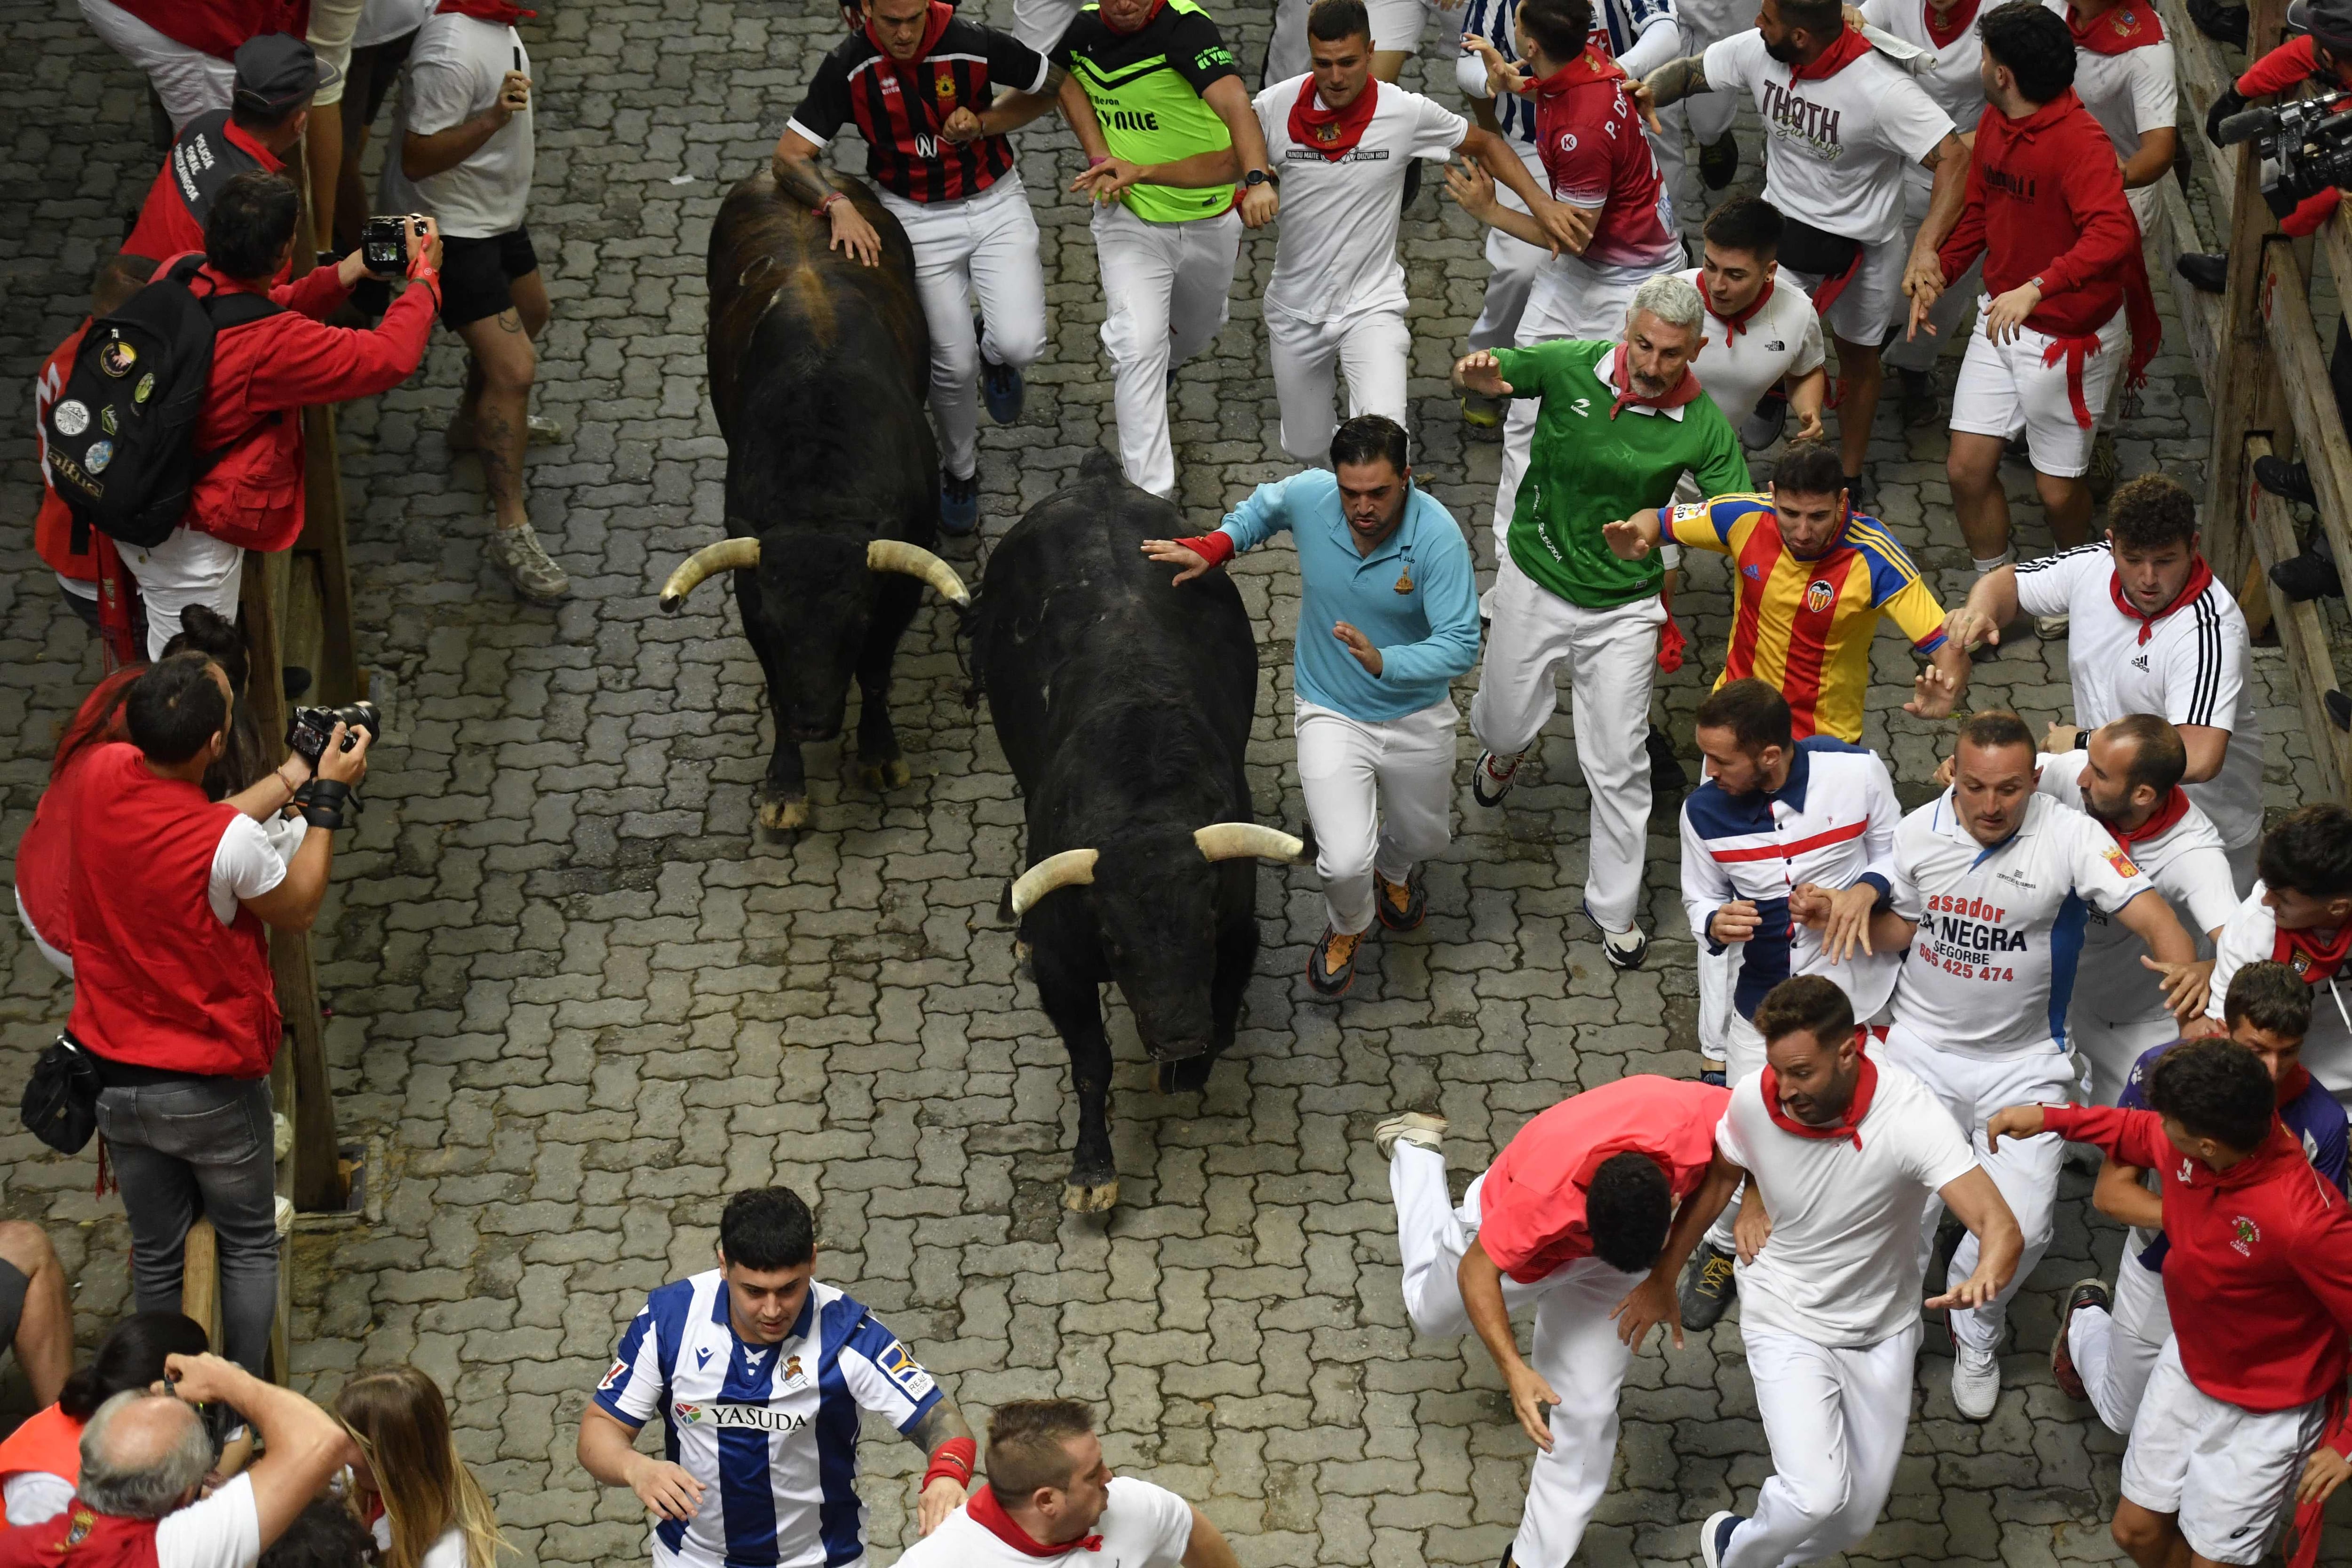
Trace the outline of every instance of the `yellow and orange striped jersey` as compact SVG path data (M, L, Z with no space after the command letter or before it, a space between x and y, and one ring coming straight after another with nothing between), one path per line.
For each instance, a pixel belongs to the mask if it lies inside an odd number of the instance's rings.
M1941 647L1945 612L1906 550L1876 519L1852 512L1836 542L1817 560L1800 560L1785 545L1769 494L1734 494L1671 509L1668 536L1684 546L1727 555L1733 563L1735 619L1718 683L1753 676L1780 689L1790 705L1798 738L1818 733L1856 743L1862 735L1872 640L1881 614L1889 615L1920 653Z

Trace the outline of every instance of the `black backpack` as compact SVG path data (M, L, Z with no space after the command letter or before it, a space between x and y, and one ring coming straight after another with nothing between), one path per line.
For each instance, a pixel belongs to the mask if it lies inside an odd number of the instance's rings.
M63 388L44 416L49 479L76 521L76 534L92 527L127 546L148 547L160 543L183 520L193 484L216 455L197 453L194 434L206 400L215 333L275 314L281 308L261 296L239 290L220 292L196 277L205 258L189 255L135 293L119 310L89 325Z

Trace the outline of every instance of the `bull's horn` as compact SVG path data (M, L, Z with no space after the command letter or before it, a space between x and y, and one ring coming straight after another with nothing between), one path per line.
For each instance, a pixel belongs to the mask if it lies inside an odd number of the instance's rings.
M718 572L756 568L760 560L760 542L755 537L730 537L694 552L671 574L661 590L660 605L665 612L675 613L695 587Z
M1228 822L1213 824L1196 830L1193 839L1205 858L1212 862L1255 857L1284 862L1297 861L1306 851L1303 840L1263 825Z
M866 559L869 570L904 574L925 582L944 598L960 606L969 606L972 595L955 571L944 560L930 552L905 542L880 538L869 543Z
M1093 847L1066 850L1051 855L1024 872L1012 886L1010 901L1014 919L1021 920L1036 902L1050 892L1066 886L1093 883L1098 851Z

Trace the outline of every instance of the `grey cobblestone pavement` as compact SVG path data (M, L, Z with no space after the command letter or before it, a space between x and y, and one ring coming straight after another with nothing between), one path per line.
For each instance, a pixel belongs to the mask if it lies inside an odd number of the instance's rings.
M1414 1340L1402 1315L1387 1183L1367 1134L1392 1106L1449 1114L1457 1185L1528 1117L1570 1091L1636 1070L1694 1074L1692 947L1679 931L1672 813L1654 818L1646 921L1662 935L1645 972L1612 976L1580 915L1585 799L1564 715L1505 816L1462 805L1423 931L1379 942L1343 1005L1310 1001L1298 977L1321 914L1308 871L1261 879L1265 946L1238 1047L1200 1098L1155 1098L1125 1029L1114 1106L1123 1203L1107 1224L1057 1207L1073 1114L1065 1060L995 912L1019 847L1020 804L984 719L967 710L951 621L928 608L907 640L893 707L916 781L877 800L831 748L811 753L816 828L788 843L754 836L750 795L765 756L759 673L721 593L661 617L657 574L719 528L723 452L703 391L703 243L725 185L757 166L838 24L830 4L552 5L528 30L541 80L539 184L531 216L555 303L537 405L573 427L569 445L532 454L533 517L576 587L561 609L520 606L481 557L487 510L477 465L445 449L463 357L443 332L420 379L344 417L361 648L391 718L320 930L331 1060L344 1135L382 1141L370 1223L299 1232L293 1248L298 1382L322 1397L353 1369L414 1359L454 1392L462 1440L528 1563L642 1561L635 1500L594 1488L572 1457L578 1411L645 1289L706 1263L726 1191L781 1180L820 1202L825 1274L884 1313L976 1415L1011 1397L1061 1391L1099 1403L1114 1460L1196 1498L1256 1563L1492 1563L1516 1524L1528 1452L1481 1350ZM140 83L61 0L3 0L0 419L6 443L0 579L0 834L11 851L40 790L54 728L97 674L97 654L27 547L36 491L25 391L154 168ZM1922 1360L1916 1415L1886 1520L1854 1560L1923 1564L2117 1560L2105 1534L2122 1445L2055 1392L2043 1363L2055 1292L2116 1248L2071 1175L2057 1243L2022 1302L1999 1413L1981 1427L1955 1417L1938 1334ZM1752 1497L1769 1465L1734 1327L1634 1363L1616 1477L1582 1554L1591 1564L1696 1562L1696 1521ZM1066 131L1049 126L1021 140L1044 235L1054 333L1021 424L983 432L984 542L945 548L961 567L1109 435L1095 268ZM1429 192L1408 219L1422 473L1492 559L1486 518L1499 448L1466 439L1441 379L1476 310L1486 270L1471 225ZM1182 497L1198 525L1283 469L1256 306L1274 247L1249 240L1230 326L1177 387ZM93 1159L58 1160L16 1130L0 1134L5 1213L46 1221L75 1277L85 1345L127 1304L120 1204L91 1197ZM1286 717L1296 575L1276 550L1239 565L1267 668L1252 756L1262 816L1302 820ZM1887 519L1951 594L1968 576L1942 484L1942 434L1895 430L1889 403L1875 456ZM2122 442L2126 470L2197 471L2207 420L2187 357L2171 342ZM16 1085L68 999L12 921L0 923L0 1084ZM1901 714L1909 656L1882 643L1868 736L1922 799L1940 731ZM2063 656L2029 643L1979 670L1977 698L2053 719L2067 701ZM2276 651L2262 651L2273 808L2297 802L2311 758ZM1727 629L1721 570L1703 562L1683 598L1702 656L1663 689L1683 731ZM907 1537L915 1453L879 1438L865 1447L878 1563ZM2342 1508L2327 1557L2352 1563ZM1236 28L1255 64L1264 16Z

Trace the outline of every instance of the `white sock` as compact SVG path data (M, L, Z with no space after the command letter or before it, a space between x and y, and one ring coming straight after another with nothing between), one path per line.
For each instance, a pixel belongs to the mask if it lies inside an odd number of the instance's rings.
M1999 555L1990 558L1971 558L1976 575L1981 578L2000 568L2014 563L2014 552L2012 549L2004 549Z

